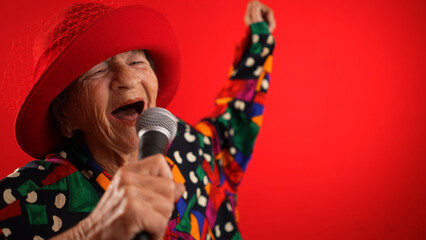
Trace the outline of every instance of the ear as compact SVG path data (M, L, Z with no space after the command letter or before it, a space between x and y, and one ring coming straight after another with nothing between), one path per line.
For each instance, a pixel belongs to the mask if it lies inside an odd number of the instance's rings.
M68 138L72 138L74 133L70 119L67 116L65 105L65 99L59 95L59 96L55 98L52 102L50 107L54 117L58 123L60 134Z

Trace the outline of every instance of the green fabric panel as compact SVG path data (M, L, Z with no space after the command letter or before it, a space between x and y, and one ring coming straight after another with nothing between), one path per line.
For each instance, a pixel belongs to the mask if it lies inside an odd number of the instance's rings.
M26 180L22 185L17 188L18 192L22 195L20 196L25 196L29 193L35 190L36 190L40 188L31 180Z
M231 239L232 240L242 240L241 234L238 232L237 231Z
M259 126L258 126L247 118L243 112L239 111L231 111L231 125L233 126L235 134L233 138L234 142L236 148L247 156L251 154L253 149L254 143L257 135L259 131Z
M89 158L88 158L84 156L79 156L75 158L79 159L78 160L78 164L77 162L76 166L78 169L80 168L83 168L87 163Z
M41 187L41 189L54 190L64 192L68 190L66 178L64 178L59 181L55 183Z
M204 148L204 135L201 134L197 134L199 139L200 147L200 148Z
M66 177L68 185L69 191L69 210L72 212L91 212L99 201L99 198L96 192L88 181L81 173L77 171L70 175Z
M205 174L206 176L204 169L203 171L202 165L199 165L196 170L196 173L198 177L200 180L201 181L203 181Z
M209 154L211 157L210 165L211 167L211 171L214 172L214 170L215 162L216 162L214 157L213 156Z
M25 204L26 211L28 216L29 223L32 225L40 225L47 224L48 222L47 218L46 207L45 205L29 204Z
M176 230L183 232L190 233L191 229L190 218L190 211L196 202L196 195L193 195L187 206L183 215L179 223L176 227Z
M229 121L223 118L223 114L221 115L217 118L217 122L220 124L224 125L226 127L230 126L229 125ZM230 112L229 106L226 111L225 113L224 111L224 115L226 112Z
M267 23L264 20L263 22L259 22L251 24L250 27L252 34L265 34L269 35L270 34Z
M41 160L37 162L44 167L46 169L48 169L52 164L52 163L47 161Z
M81 168L87 164L87 162L89 159L85 154L81 146L73 144L72 146L71 144L70 152L74 154L76 156L72 159L76 159L77 161L78 166L75 167L80 168Z
M258 42L253 44L252 44L249 49L249 52L253 54L260 54L262 50L262 46L260 42Z

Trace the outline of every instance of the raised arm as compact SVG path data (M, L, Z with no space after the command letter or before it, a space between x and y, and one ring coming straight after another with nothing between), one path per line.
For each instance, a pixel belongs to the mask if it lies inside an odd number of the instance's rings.
M253 146L262 122L266 94L269 87L272 62L272 54L275 42L271 33L275 28L276 24L273 12L270 8L258 1L251 1L248 5L244 20L250 29L249 44L239 59L235 62L231 68L228 81L216 98L216 109L210 118L203 119L195 128L206 136L210 137L213 143L213 147L214 157L222 175L219 185L222 185L226 181L229 186L229 190L236 191L248 163L251 157Z

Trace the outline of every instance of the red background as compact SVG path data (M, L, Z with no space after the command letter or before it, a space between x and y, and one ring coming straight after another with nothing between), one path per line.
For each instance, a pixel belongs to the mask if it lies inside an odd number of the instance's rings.
M268 98L263 127L258 140L254 157L241 187L240 202L241 228L244 239L426 239L426 70L426 1L393 1L363 0L359 1L265 0L274 10L277 21L275 58L270 93ZM183 69L181 86L170 108L173 113L193 123L212 110L214 98L226 76L232 59L234 47L244 33L243 17L247 1L209 0L152 1L145 2L163 12L175 28L182 51ZM43 19L74 1L16 0L2 3L0 14L0 53L6 57L13 39L27 38L19 35L23 26ZM14 138L14 113L3 109L0 122L2 165L0 178L31 159L20 151ZM8 62L4 56L0 61L0 95L17 91L4 86L4 77L11 73L8 64L19 61L13 58Z

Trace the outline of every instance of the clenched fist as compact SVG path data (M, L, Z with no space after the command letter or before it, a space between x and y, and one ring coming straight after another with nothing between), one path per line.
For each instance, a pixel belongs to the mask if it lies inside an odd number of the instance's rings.
M158 154L143 159L143 161L130 163L121 167L116 173L111 183L96 207L90 215L76 226L60 235L56 236L54 239L132 239L138 233L144 231L148 232L152 239L160 239L164 234L174 207L174 203L178 200L186 189L182 184L175 183L170 169L165 160L163 155Z
M260 2L256 0L255 0L248 2L246 13L244 19L245 23L248 25L258 22L266 21L268 25L269 30L272 34L273 31L276 27L276 23L273 11L272 9Z

